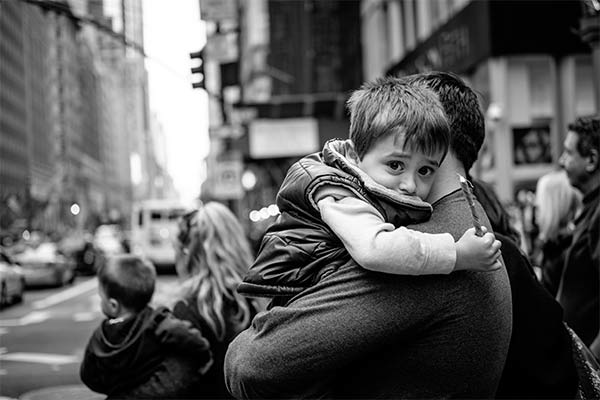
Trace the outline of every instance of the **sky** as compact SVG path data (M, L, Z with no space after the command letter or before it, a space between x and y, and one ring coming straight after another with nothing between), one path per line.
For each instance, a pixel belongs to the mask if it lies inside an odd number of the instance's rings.
M191 88L192 78L191 70L192 62L188 53L200 50L205 42L205 27L199 16L199 0L144 0L142 4L144 9L144 43L147 56L146 62L149 84L149 104L151 112L156 114L163 129L166 140L167 169L174 181L176 188L184 201L189 202L198 196L201 182L204 178L203 161L209 150L208 133L208 99L205 91Z

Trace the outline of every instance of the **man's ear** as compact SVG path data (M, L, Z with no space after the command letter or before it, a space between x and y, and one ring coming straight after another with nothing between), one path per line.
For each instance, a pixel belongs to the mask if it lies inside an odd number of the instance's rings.
M588 162L586 166L586 172L592 173L598 170L599 166L599 154L597 149L592 149L591 148L590 153L587 157L588 158Z

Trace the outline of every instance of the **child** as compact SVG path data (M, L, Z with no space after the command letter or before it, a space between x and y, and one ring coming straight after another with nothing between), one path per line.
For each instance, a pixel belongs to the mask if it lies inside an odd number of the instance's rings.
M89 388L97 392L107 394L109 398L187 398L193 385L212 362L209 344L197 329L191 327L191 323L176 319L166 307L154 309L148 305L154 293L156 274L153 265L136 256L128 254L111 258L98 270L99 290L102 311L107 317L93 334L87 346L80 370L81 379Z
M392 76L365 85L353 93L348 103L351 115L350 140L329 140L321 152L305 157L291 167L278 193L277 200L281 215L265 234L255 262L237 291L249 296L280 298L280 302L312 285L329 273L353 260L364 268L378 272L409 275L442 274L465 269L480 271L500 268L500 244L490 232L479 238L471 228L455 243L450 234L426 234L404 228L407 224L425 220L431 215L431 206L422 200L427 198L437 170L445 157L449 143L449 127L442 107L435 94L426 88L408 84Z

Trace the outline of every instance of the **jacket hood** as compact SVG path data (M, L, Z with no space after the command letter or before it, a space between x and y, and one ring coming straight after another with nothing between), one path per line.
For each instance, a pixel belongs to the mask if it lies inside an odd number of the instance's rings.
M420 220L424 218L429 218L432 211L432 206L428 203L416 196L411 196L402 194L387 188L375 181L351 161L348 155L352 148L351 140L332 139L325 143L322 151L324 163L331 166L338 168L357 178L366 191L370 193L382 202L382 206L386 209L386 215L393 215L399 205L403 209L407 209L408 217L412 219Z

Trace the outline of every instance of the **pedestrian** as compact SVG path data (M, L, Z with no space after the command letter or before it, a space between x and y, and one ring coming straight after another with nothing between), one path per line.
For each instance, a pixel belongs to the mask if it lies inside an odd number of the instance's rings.
M81 380L92 390L108 395L108 399L126 399L153 398L157 399L186 398L190 396L190 389L212 361L208 342L192 324L174 317L166 307L152 308L149 304L154 292L156 273L152 264L135 255L118 255L110 258L98 271L99 291L102 311L106 317L90 338L80 369Z
M566 253L564 267L558 291L557 298L564 310L565 321L591 350L596 358L600 359L600 159L600 116L578 118L568 126L568 130L564 143L564 150L558 162L566 172L572 186L579 190L583 195L581 212L575 221L572 243Z
M208 202L199 208L185 215L179 226L177 249L177 273L182 280L181 297L175 304L173 310L175 316L189 321L200 330L209 342L214 362L195 387L194 398L214 399L231 397L225 386L223 374L223 361L228 345L238 333L248 327L253 317L261 308L259 304L244 297L237 293L236 289L252 261L252 254L242 226L230 210L222 204L215 202Z
M536 245L537 251L536 258L541 269L541 282L554 298L557 293L563 267L566 252L571 243L574 226L573 222L581 206L581 194L572 187L564 170L550 172L540 177L537 182L535 196L535 220L539 231Z
M296 295L283 307L274 307L254 318L253 324L231 343L226 357L225 372L229 389L238 398L266 397L421 398L446 397L492 397L499 382L508 348L511 326L511 296L506 270L502 268L483 273L468 271L420 276L382 274L368 271L352 261L335 265L337 259L344 257L342 252L331 264L316 264L319 279L313 286ZM430 221L413 228L428 233L450 232L456 240L472 225L471 214L462 194L456 173L467 174L450 149L441 163L428 197L434 206ZM298 187L296 192L286 192L285 181L277 199L280 212L303 218L316 225L321 220L315 204L301 204L300 198L312 199L311 186ZM353 123L381 125L380 132L389 132L401 119L384 104L399 100L389 93L374 107L375 115ZM394 211L406 218L414 215L415 207L400 207L381 192L358 191L354 186L357 196L366 193L386 221L394 221ZM427 106L417 107L408 114L417 117L429 112L445 117L436 95L421 85L414 85L414 92L427 96ZM317 184L322 180L319 170L310 164L289 173L290 180L300 180L306 172L308 181ZM482 225L489 227L489 222L477 202ZM407 168L405 162L391 163L390 170ZM388 78L392 85L406 86L400 79ZM427 133L425 118L420 118L423 136ZM284 251L286 242L282 241L277 257ZM297 226L296 221L290 220L291 226ZM314 266L300 263L308 269Z
M303 158L291 168L277 196L286 200L281 215L265 234L256 260L237 291L245 295L275 297L294 294L317 281L321 275L352 261L371 271L405 275L445 274L466 269L485 271L501 267L499 245L491 232L477 237L474 228L467 230L457 242L449 233L432 234L407 229L405 225L430 214L431 206L420 199L428 196L437 171L447 151L449 132L444 112L434 96L427 89L407 84L395 78L383 78L367 84L353 93L348 102L351 117L350 140L328 140L321 153ZM304 202L305 195L311 198L310 206Z

